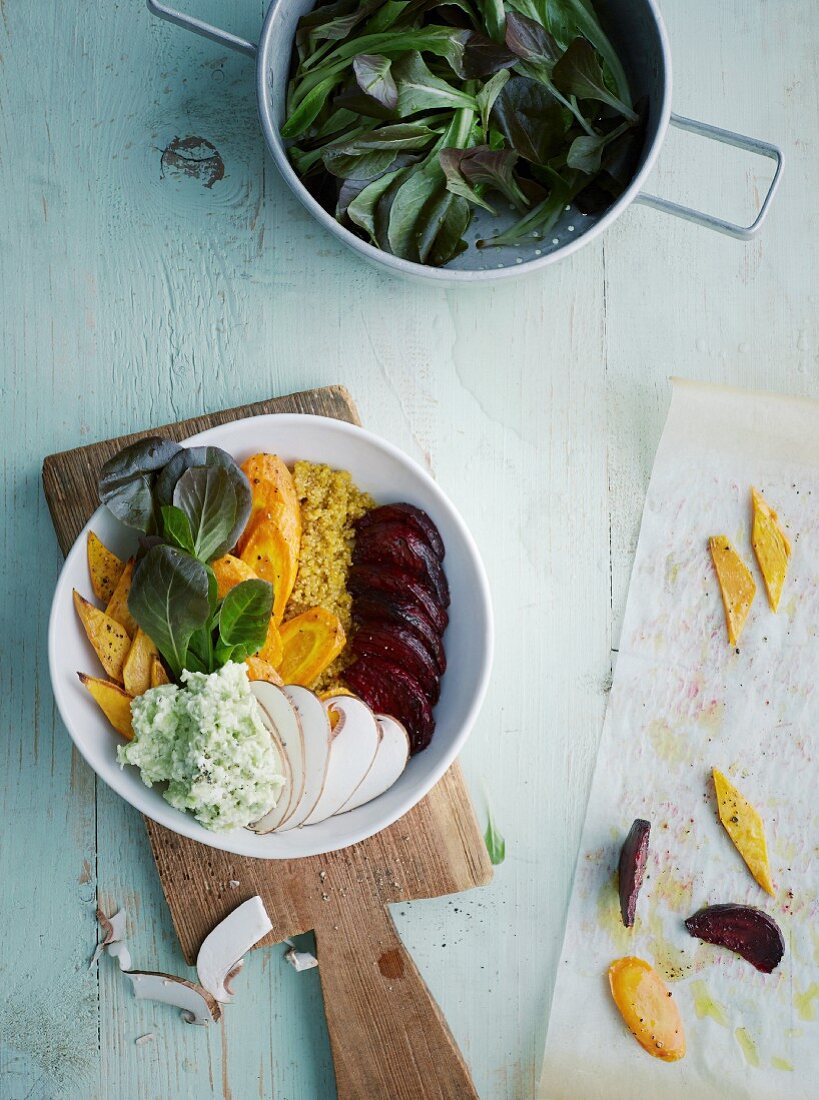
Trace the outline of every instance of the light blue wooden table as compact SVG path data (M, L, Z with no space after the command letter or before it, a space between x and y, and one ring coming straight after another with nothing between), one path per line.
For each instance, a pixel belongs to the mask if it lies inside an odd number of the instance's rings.
M0 0L0 289L2 388L3 583L0 587L0 915L0 1094L4 1100L202 1098L324 1100L332 1096L332 1074L316 971L296 974L276 948L250 956L223 1028L187 1028L169 1009L135 1002L110 958L87 970L96 939L95 903L129 910L133 959L142 967L185 973L138 814L100 785L74 752L53 706L45 659L46 616L60 560L38 480L44 454L122 432L305 387L343 381L357 398L365 423L423 461L459 505L482 547L494 591L499 639L494 680L463 763L482 811L480 781L485 778L509 855L488 890L399 908L397 923L456 1034L486 1100L525 1100L533 1095L566 905L647 479L667 406L669 373L805 394L817 388L817 12L814 0L666 0L664 7L675 57L675 110L776 142L786 151L786 176L763 235L748 247L643 209L630 209L605 238L537 278L477 292L444 292L391 281L346 253L307 218L267 163L256 119L251 65L151 19L140 0L47 3L43 0ZM651 188L734 217L750 213L769 178L768 163L676 133L667 142ZM262 0L188 0L199 13L252 39L261 22ZM210 140L224 166L224 177L207 187L213 166L162 154L177 137Z

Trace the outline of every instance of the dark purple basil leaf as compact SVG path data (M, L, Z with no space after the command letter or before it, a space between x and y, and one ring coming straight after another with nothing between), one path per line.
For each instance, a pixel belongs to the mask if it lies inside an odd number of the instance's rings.
M459 75L467 79L477 79L489 77L500 70L514 65L519 58L503 45L498 43L478 32L471 32L464 47Z
M539 23L517 12L512 11L507 14L505 39L507 47L517 56L529 61L539 62L550 66L555 64L563 53L552 35Z
M359 54L353 60L353 69L357 83L361 91L378 102L389 111L394 111L398 103L398 95L395 81L390 71L392 61L382 55L374 54Z
M515 76L507 82L495 102L492 113L492 121L502 133L508 144L525 159L537 164L545 164L564 146L566 126L563 109L547 88L537 81L525 77Z
M124 448L103 465L98 482L100 500L116 518L126 525L149 535L156 530L158 519L154 498L154 488L159 473L183 448L175 442L159 437L150 437L138 441Z

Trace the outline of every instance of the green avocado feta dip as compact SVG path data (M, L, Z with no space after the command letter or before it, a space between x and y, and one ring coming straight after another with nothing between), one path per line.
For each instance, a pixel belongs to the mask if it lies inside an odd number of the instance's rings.
M143 781L149 787L158 782L169 783L163 797L178 810L189 810L204 827L218 832L248 826L274 807L285 781L274 744L262 720L259 707L250 687L245 664L230 662L212 674L182 671L183 687L166 685L151 689L131 703L134 739L117 750L119 763L138 766Z

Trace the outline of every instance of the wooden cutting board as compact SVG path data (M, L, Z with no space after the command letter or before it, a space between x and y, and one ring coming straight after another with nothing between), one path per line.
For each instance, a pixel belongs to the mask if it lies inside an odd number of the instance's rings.
M201 941L213 927L241 902L259 893L273 923L273 930L259 946L315 929L320 976L340 1100L466 1100L477 1095L467 1067L441 1013L397 933L387 907L391 903L450 894L488 883L493 873L460 769L456 763L425 799L399 821L371 839L326 856L270 862L227 854L180 836L146 818L149 840L173 921L187 963L194 964ZM315 413L360 424L354 402L343 387L327 387L199 417L46 457L43 466L44 489L61 550L66 554L98 504L97 479L101 464L126 444L152 433L179 440L219 424L249 416L280 412Z

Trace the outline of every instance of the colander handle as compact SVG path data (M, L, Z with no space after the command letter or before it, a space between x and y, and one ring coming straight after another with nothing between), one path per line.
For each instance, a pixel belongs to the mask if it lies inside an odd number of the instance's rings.
M740 225L654 195L640 192L633 201L742 240L749 240L756 235L768 213L771 202L780 182L783 165L783 154L777 146L743 135L685 117L672 114L670 120L671 126L775 160L776 166L773 178L755 220L748 226Z
M178 26L249 56L255 59L257 48L255 44L206 22L176 10L157 0L147 0L148 9L154 15Z

